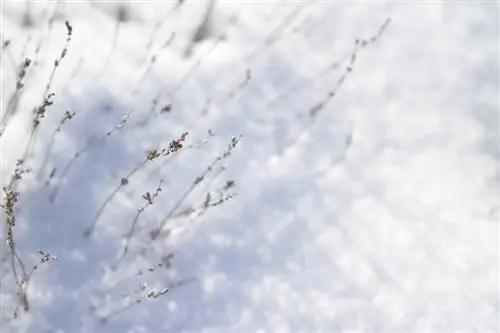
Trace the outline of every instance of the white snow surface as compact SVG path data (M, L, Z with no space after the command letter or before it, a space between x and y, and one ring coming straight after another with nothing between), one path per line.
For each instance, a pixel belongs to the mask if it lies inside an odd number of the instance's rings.
M187 47L210 2L186 0L177 7L174 1L128 2L31 2L1 2L2 40L12 41L2 53L2 112L15 88L17 66L26 57L33 59L19 107L0 140L2 184L7 184L30 136L31 109L40 104L55 61L63 49L67 32L63 21L68 19L74 31L66 55L57 68L50 91L56 94L42 121L28 166L34 170L17 183L22 196L16 206L15 241L28 270L40 260L39 249L59 258L42 264L32 275L27 293L31 310L11 319L19 299L9 260L3 261L0 299L2 332L499 332L499 14L497 2L465 1L215 1L206 37L185 57ZM242 137L230 156L220 162L192 192L175 212L193 205L202 206L208 192L214 193L229 180L235 181L234 198L198 214L168 220L169 236L152 241L149 234L216 157L225 150L231 137ZM104 200L153 147L164 146L188 131L185 146L207 138L198 148L178 152L174 159L157 159L134 173L107 206L90 238L81 237ZM112 266L121 255L127 234L138 209L144 205L143 192L154 192L161 178L164 190L140 216L128 255L115 270ZM129 123L77 158L64 180L60 172L78 149L110 130L131 110ZM371 39L389 17L390 23L377 41L359 50L351 72L346 71L356 39ZM77 113L61 127L45 170L38 174L51 137L66 109ZM158 108L170 103L172 112L155 117L145 127L135 125L150 113L151 101L160 92ZM335 89L335 96L312 118L309 111ZM2 258L9 258L4 221L2 217ZM173 253L170 267L157 267L163 256ZM52 186L44 184L52 167L58 168ZM129 15L117 26L118 7L124 8ZM48 198L58 182L62 185L54 203ZM171 290L155 299L143 296L167 288ZM33 26L21 25L28 7ZM149 68L150 56L156 55L156 62ZM335 61L339 68L324 71Z

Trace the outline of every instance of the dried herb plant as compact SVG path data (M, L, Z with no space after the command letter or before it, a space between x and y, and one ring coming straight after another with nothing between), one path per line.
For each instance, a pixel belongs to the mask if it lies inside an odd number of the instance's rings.
M7 245L9 252L10 264L14 279L17 285L20 286L20 282L19 275L17 271L17 264L24 272L24 264L22 260L19 256L16 249L16 244L14 234L14 229L16 225L15 207L19 199L20 192L14 190L12 186L3 186L4 195L3 200L1 207L3 210L7 235L6 236Z
M21 299L25 301L27 298L23 285L23 281L25 281L26 276L24 263L17 250L14 229L16 224L15 207L19 199L20 193L16 189L17 182L22 179L23 175L31 171L31 169L24 166L27 154L27 150L26 150L23 157L17 160L13 174L11 175L9 184L3 186L4 196L1 207L4 214L7 233L7 244L8 248L12 273L16 284L18 287ZM49 94L42 104L42 105L37 108L37 112L39 112L43 115L44 109L53 103L49 99L53 96ZM20 280L17 268L18 265L23 272L23 278ZM38 122L37 124L33 126L38 126ZM25 308L27 310L26 305Z
M235 197L238 193L230 192L229 190L235 188L235 182L232 180L227 180L220 188L214 191L205 191L210 186L206 186L206 189L201 193L205 193L203 202L201 204L189 206L176 214L172 215L171 219L185 217L190 216L195 217L199 217L206 213L205 212L211 208L218 206Z
M140 217L148 207L153 205L155 200L158 196L162 190L163 179L161 179L154 193L147 192L142 195L142 198L146 201L145 204L138 209L130 227L128 231L125 236L125 243L123 249L122 254L118 260L118 261L114 266L115 270L123 260L127 254L131 240L134 235L136 228L138 222Z
M39 266L52 260L57 260L57 257L43 251L39 250L39 255L41 256L37 264L33 265L29 273L24 275L19 286L18 295L19 301L15 308L13 318L16 319L19 315L19 310L22 305L24 312L29 311L30 305L28 295L29 285L35 272L39 267Z
M220 177L226 169L224 162L232 155L241 140L241 136L231 138L225 150L216 156L212 161L178 196L168 211L164 212L156 228L141 222L146 219L145 213L155 202L162 192L165 178L160 179L155 189L142 194L143 203L138 207L123 240L117 262L111 268L117 274L121 274L118 270L132 252L132 245L139 236L148 238L140 254L145 254L160 240L171 235L171 230L167 227L173 218L197 218L212 208L217 207L237 196L235 180ZM57 258L43 251L39 251L40 259L30 270L20 256L15 236L18 207L21 195L15 184L32 170L26 165L34 146L41 122L54 102L55 95L51 91L53 82L61 63L66 57L73 33L73 27L66 21L66 42L60 54L56 59L43 93L42 102L34 108L30 134L24 154L18 159L9 183L3 186L3 200L1 206L5 222L8 254L4 256L5 265L10 265L18 299L12 319L18 318L22 309L30 311L29 288L39 266ZM175 95L186 85L203 63L216 49L225 38L222 34L207 48L206 52L198 57L172 88L162 87L151 103L149 113L133 124L128 124L132 108L109 130L74 153L64 167L49 197L51 203L55 201L65 180L77 159L115 133L146 126L156 117L172 112L172 104L160 102L161 98L167 97L172 101ZM162 288L152 288L145 278L148 273L159 275L158 268L171 268L175 250L161 250L161 262L144 270L137 271L132 277L119 276L119 282L135 282L131 293L111 298L108 311L97 311L107 304L99 304L92 310L103 324L137 305L165 296L173 290L196 280L192 277L169 283L162 282ZM96 210L82 236L89 238L93 235L102 216L117 194L130 184L131 180L147 165L154 162L153 170L160 170L187 149L195 148L196 144L186 145L187 134L194 132L196 125L204 120L200 115L194 126L162 148L149 149L145 155L119 182L105 198ZM348 60L347 65L333 88L305 113L306 124L300 133L296 136L296 140L313 124L319 113L327 107L352 71L359 52L377 41L391 22L388 18L376 35L368 39L356 39L353 51L340 61L334 62L316 74L287 89L266 106L271 109L288 96L312 83L319 78L341 68L340 62ZM162 51L171 44L176 34L174 30L165 40L158 51L153 52L153 43L167 19L180 9L184 1L179 0L154 27L146 46L146 55L149 60L140 76L134 83L132 91L133 96L140 92L145 81L153 70ZM23 57L23 61L16 68L16 86L7 103L6 111L0 122L0 137L6 128L10 118L18 111L20 99L25 89L26 78L32 66L32 58ZM297 6L267 36L260 45L241 59L245 67L250 69L249 62L281 39L287 29L311 1ZM115 14L116 23L110 51L104 60L101 74L105 73L113 59L122 23L130 21L130 8L120 4ZM195 46L210 37L210 21L215 0L209 0L206 14L191 39L186 51L186 56L190 55ZM208 105L212 104L220 108L239 96L252 79L251 70L247 69L244 78L219 98L207 97ZM46 148L38 174L40 179L50 162L54 143L64 124L76 115L73 111L67 110L53 131ZM2 50L2 61L7 56L14 65L14 59L9 51L10 40L4 40ZM82 57L67 80L63 95L70 81L75 78L83 61ZM53 166L45 184L50 185L58 170ZM55 19L57 4L49 20L49 34ZM33 21L27 4L27 26L32 26ZM47 41L43 35L39 40L35 53L39 53L43 41ZM294 28L292 32L296 33L300 29ZM209 137L214 134L209 129Z
M158 239L163 230L165 226L193 190L201 183L202 183L207 176L213 169L216 165L230 156L238 144L241 137L232 137L229 143L227 148L221 155L217 156L214 160L206 169L201 175L197 176L189 187L181 196L175 203L168 213L164 216L160 222L158 227L150 232L150 236L153 241Z
M160 149L152 149L146 152L146 156L144 160L136 165L125 177L121 178L120 182L117 186L108 196L97 210L91 222L89 227L85 230L83 235L86 239L91 236L100 217L109 203L111 202L114 197L124 186L128 185L131 177L148 163L153 161L159 157L164 156L169 156L180 151L183 147L183 143L189 133L185 132L177 139L172 140L167 147Z
M43 94L44 98L48 95L50 89L53 82L54 77L57 70L60 66L62 61L66 56L68 51L69 44L71 41L73 34L73 28L70 24L69 21L65 21L65 26L67 30L65 46L63 48L59 56L55 61L54 59L54 65L47 83Z
M55 95L54 93L49 93L56 71L59 67L62 61L65 57L68 51L68 46L71 40L73 33L73 28L67 20L65 24L67 32L66 37L66 42L58 58L54 61L54 65L44 91L42 103L34 109L33 114L32 126L28 141L23 156L20 160L21 161L21 165L25 163L35 143L37 135L41 121L45 116L47 109L54 103L52 99Z

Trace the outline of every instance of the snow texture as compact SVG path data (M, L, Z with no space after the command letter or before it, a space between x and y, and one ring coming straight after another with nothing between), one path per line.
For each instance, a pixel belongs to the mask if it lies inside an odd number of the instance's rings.
M11 318L20 301L6 242L5 215L2 219L1 332L499 332L499 14L497 2L465 1L197 1L113 2L83 1L1 2L2 42L11 41L2 51L2 120L15 89L19 64L27 57L32 60L19 104L0 139L2 184L7 185L31 135L32 108L41 104L48 80L67 39L66 19L73 29L67 52L57 68L49 92L55 94L41 122L26 166L33 170L16 183L21 194L16 207L15 243L28 271L41 260L40 250L58 258L41 263L26 288L30 311L18 310L18 319ZM121 179L143 161L147 150L166 146L186 133L183 150L144 164L120 186ZM239 141L228 157L205 169L227 148L232 136ZM143 206L126 255L120 259L137 211ZM53 133L67 109L76 113L52 140ZM223 203L208 209L186 210L203 206L209 192L211 201L222 195ZM82 147L90 147L74 161L65 176L61 171ZM152 197L161 180L162 189L149 206L142 196L147 191ZM165 217L167 221L158 238L149 237ZM99 217L94 219L104 201L113 193ZM81 236L95 220L90 237ZM157 107L151 111L153 98L157 97ZM45 184L53 167L56 174ZM128 114L127 123L118 124Z

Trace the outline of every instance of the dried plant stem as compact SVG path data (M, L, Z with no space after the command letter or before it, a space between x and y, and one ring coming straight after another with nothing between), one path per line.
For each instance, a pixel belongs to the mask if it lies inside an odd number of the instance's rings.
M143 73L138 79L136 83L136 84L132 90L132 94L135 95L141 90L139 88L143 86L143 82L144 82L151 72L162 51L168 47L173 41L175 37L175 32L173 32L170 36L165 42L157 53L152 55L148 62L148 64Z
M202 63L204 59L208 58L210 55L217 47L221 43L222 38L218 38L207 51L204 55L197 59L193 64L177 83L170 91L167 87L163 88L155 95L154 100L159 100L161 96L169 90L169 98L173 99L176 95L184 86L199 67ZM156 119L158 116L158 114L155 114L150 121Z
M249 83L252 78L251 76L251 72L248 68L245 73L245 78L235 87L230 90L227 94L216 101L212 103L218 107L222 107L237 97L239 92L241 92L244 88L248 86ZM193 131L197 127L199 123L203 121L202 117L207 113L209 108L212 101L208 100L206 105L203 109L200 116L196 120L191 127ZM146 116L145 120L141 122L146 124L159 117L158 113L151 112L149 116ZM160 98L158 94L156 98Z
M123 248L122 254L118 260L118 261L114 266L116 269L123 260L127 254L131 240L134 235L135 230L141 214L148 208L146 207L153 205L154 201L162 190L161 185L162 187L163 179L160 179L159 183L153 195L150 194L150 192L146 192L142 197L146 200L146 203L138 209L130 227L128 231L125 236L125 244Z
M150 179L159 171L164 168L169 164L172 162L184 152L190 149L196 149L200 148L203 144L206 144L210 136L211 137L215 135L210 131L209 131L207 136L204 138L196 142L185 147L177 153L173 155L166 159L164 159L162 163L157 163L147 175L147 176L139 182L142 184L144 184Z
M216 164L230 156L233 150L237 145L239 141L240 137L233 137L228 145L227 149L220 155L215 158L213 162L209 165L201 175L195 178L195 179L190 186L182 195L176 202L170 210L162 219L158 227L150 232L150 236L153 241L158 239L166 224L172 217L177 210L183 203L189 195L205 178L207 174L211 172Z
M355 46L354 50L340 58L339 60L332 62L327 66L314 75L298 83L287 89L277 97L271 101L267 104L267 108L272 108L276 106L283 98L292 94L305 87L311 84L318 79L329 74L333 71L340 68L340 64L345 60L350 58L350 66L354 65L353 57L356 58L356 54L360 51L361 48L365 48L370 45L376 42L382 35L390 22L390 18L388 18L379 29L378 33L374 36L367 40L359 41Z
M313 0L309 1L306 1L298 5L286 16L284 20L279 23L264 39L262 43L261 43L248 53L236 60L231 62L227 67L232 67L239 63L243 62L247 62L247 63L251 61L262 52L282 38L283 32L298 15L302 12L304 8L311 4L312 4L318 0Z
M66 41L64 46L58 58L54 61L54 65L51 72L49 79L47 83L43 94L43 98L46 98L52 85L55 74L60 65L61 62L65 57L68 51L68 47L72 37L73 33L73 29L69 22L70 21L65 21L66 28L67 30Z
M185 139L187 135L187 131L178 139L171 141L168 148L163 148L161 152L156 149L151 150L146 153L146 158L130 171L125 177L121 179L119 184L108 196L97 210L91 222L89 227L85 230L83 236L88 239L92 234L99 219L102 214L107 206L118 192L125 186L128 185L130 177L132 176L149 162L150 162L161 156L167 156L173 153L177 152L183 148L182 143Z
M0 206L3 210L3 214L5 218L5 224L7 235L7 245L9 249L9 255L11 267L16 284L20 287L22 285L17 272L16 261L23 272L23 276L25 276L25 271L24 264L16 249L16 243L14 235L14 229L16 224L15 207L19 199L20 193L15 190L15 185L18 180L22 179L23 175L31 170L24 168L23 167L24 160L18 160L16 163L16 167L8 185L3 187L4 195L3 201Z
M18 276L16 265L16 259L24 270L24 266L22 261L18 255L16 249L16 245L14 235L14 229L16 220L15 213L15 204L18 202L19 192L15 191L11 185L7 186L9 187L4 186L3 189L5 195L1 206L5 217L6 228L7 234L7 243L10 253L10 261L11 267L16 284L20 287L20 280Z
M2 114L2 118L0 122L1 129L0 130L0 138L7 127L8 122L13 115L17 112L19 101L22 95L25 86L24 82L31 64L33 62L27 57L20 65L17 73L17 77L15 90L10 97L7 103L6 113Z
M203 60L209 57L211 53L215 51L215 50L222 40L222 36L208 49L204 56L202 56L196 60L193 64L177 83L170 91L169 95L170 99L173 99L177 93L181 90L200 66L202 64ZM156 55L151 58L150 66L143 75L142 79L140 81L144 80L149 74L149 72L156 61ZM167 92L168 88L163 88L155 95L156 96L152 99L158 101L161 96ZM153 114L152 117L147 116L145 121L141 121L141 123L148 123L154 119L158 118L159 114ZM139 85L138 83L133 89L133 95L137 94ZM174 39L172 38L176 35L172 35L170 39L165 43L165 46L169 44Z
M183 217L196 213L197 217L202 215L207 209L215 207L233 198L237 194L233 193L228 193L228 190L235 186L235 182L230 180L226 181L225 185L216 192L219 194L218 198L213 197L212 191L207 191L211 184L222 172L226 168L220 168L218 173L214 175L201 192L206 194L203 203L197 207L195 206L189 206L183 210L176 214L172 215L171 219Z
M38 131L38 126L34 126L36 127L33 127L29 137L28 141L21 159L19 160L22 161L22 165L24 165L25 164L29 156L29 154L31 150L34 145Z
M100 322L104 324L114 317L139 304L140 304L149 299L149 300L156 299L178 288L196 280L195 278L185 278L173 283L171 283L168 287L158 290L153 289L147 290L147 283L143 283L140 287L139 291L134 293L133 295L127 295L126 297L133 299L104 316L100 316ZM142 293L142 296L133 296Z
M66 30L67 28L66 42L58 58L54 61L54 65L44 91L43 96L42 104L36 108L35 107L32 126L32 130L22 158L23 164L27 159L32 149L35 145L36 140L41 120L45 115L47 108L53 104L53 102L51 99L54 95L53 93L49 93L55 74L60 65L62 61L65 57L68 51L68 46L71 40L73 33L73 29L69 22L65 20Z
M123 178L121 180L119 184L108 196L97 210L93 218L89 227L85 231L83 235L86 238L90 237L93 232L98 221L100 217L109 203L111 202L114 197L122 188L128 184L128 179L136 172L142 168L148 162L147 158L140 163L130 172Z
M19 302L14 311L14 318L17 318L20 305L22 305L25 311L29 311L28 292L28 286L34 271L38 268L39 264L34 265L31 270L27 275L24 263L17 251L14 235L14 228L16 223L15 210L15 205L18 201L19 193L13 189L12 185L2 187L3 188L5 195L1 206L5 217L7 234L7 243L9 251L10 263L13 277L17 287L17 294L19 298ZM19 170L19 162L14 175L11 180L12 184L16 179L20 179L24 170ZM54 258L49 254L39 251L43 256L40 261L40 264ZM22 272L22 279L18 274L17 267L18 265Z
M245 62L249 61L260 53L267 48L273 44L280 38L283 33L284 29L296 18L305 7L317 1L318 0L312 0L301 3L291 11L279 25L272 30L270 34L268 34L263 43L258 47L242 59Z
M104 299L111 293L112 293L117 286L122 285L126 282L131 282L135 284L133 280L139 278L144 279L146 275L150 276L160 268L171 268L172 264L172 259L174 258L174 254L170 251L169 253L161 257L161 261L155 264L144 269L138 269L135 273L131 274L121 275L121 279L115 284L111 287L106 289L104 293L101 291L95 291L95 292L99 298ZM142 289L135 291L133 295L141 294ZM96 307L92 305L91 312L95 311ZM129 294L122 295L124 298L130 296ZM145 284L143 283L141 286Z
M60 131L63 125L66 121L71 119L75 116L75 112L68 110L67 110L57 126L54 130L52 134L45 154L43 159L42 164L38 171L37 178L41 177L51 154L54 144L56 136Z
M65 178L73 165L79 157L92 148L105 141L106 138L110 136L115 132L121 130L127 123L129 118L132 111L127 112L122 118L119 123L105 133L97 140L89 143L85 146L76 152L70 160L66 165L61 175L61 179ZM61 184L62 183L58 183L52 192L49 197L49 201L52 203L54 202L60 190Z
M339 60L332 62L327 66L313 75L299 82L287 89L272 100L267 104L266 108L273 108L277 106L281 100L288 96L313 83L322 77L326 76L335 70L340 68L340 64L351 56L351 54L346 54Z
M327 93L327 94L324 98L309 109L306 123L300 131L294 137L291 143L284 149L282 149L282 154L287 149L295 146L305 132L315 123L318 113L326 107L333 99L349 75L353 70L354 65L360 50L377 41L382 35L387 27L390 23L391 19L387 18L379 29L378 33L374 36L367 40L358 39L355 41L353 50L351 54L349 64L345 67L344 71L337 81L336 87Z
M19 310L20 305L22 305L25 312L29 311L30 306L28 299L28 288L31 281L34 273L39 267L41 265L51 260L57 260L57 257L51 255L51 254L43 252L44 251L38 250L41 257L38 263L34 265L27 275L24 271L23 277L19 286L18 294L19 302L16 306L14 313L14 318L17 318Z
M62 60L66 54L68 45L72 35L72 28L66 20L67 36L66 43L59 57L55 62L52 72L43 95L43 99L41 104L35 108L31 132L23 154L22 158L18 159L14 173L11 177L9 185L3 187L5 194L4 201L2 205L6 219L7 241L10 252L10 260L14 278L18 287L18 291L19 299L26 312L29 308L27 293L27 289L32 273L38 267L36 264L31 273L26 275L23 262L16 250L14 232L15 222L14 207L18 200L19 193L15 190L17 181L22 179L22 175L30 170L24 167L39 129L40 119L44 117L47 108L53 104L51 98L55 95L48 92L56 70ZM12 100L16 105L10 107L17 108L19 97L19 91L24 86L22 81L26 75L26 70L32 61L25 60L18 76L18 80L16 86L16 91ZM23 273L23 277L20 281L16 266L16 260Z

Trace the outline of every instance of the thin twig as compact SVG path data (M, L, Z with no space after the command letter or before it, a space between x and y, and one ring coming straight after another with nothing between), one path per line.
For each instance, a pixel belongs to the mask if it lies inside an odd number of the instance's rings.
M167 214L162 219L158 227L150 232L150 236L153 241L157 240L166 224L172 217L177 210L182 204L189 195L194 189L198 185L204 180L207 174L211 172L213 168L216 164L230 156L233 150L237 145L241 136L239 137L232 137L229 144L227 148L221 155L217 156L214 160L205 170L201 175L196 177L190 186L183 194L178 200Z
M89 227L85 230L83 236L88 239L92 234L99 219L102 214L107 206L118 192L125 186L129 183L130 178L132 176L149 162L150 162L161 156L169 156L169 155L177 152L183 148L183 143L188 134L189 133L185 132L177 139L172 140L167 148L164 148L160 150L156 149L149 150L146 155L145 159L137 165L124 177L120 181L117 187L112 191L101 205L97 210L91 222Z
M75 116L75 112L70 110L66 110L63 116L54 130L52 134L45 154L43 159L42 164L38 172L37 177L40 178L44 171L47 163L50 157L55 140L56 136L60 131L63 125L66 121L71 119Z
M147 287L147 283L140 284L139 293L142 293L142 295L135 298L124 305L112 311L108 314L99 318L101 323L104 324L114 317L137 305L142 303L147 300L151 300L156 299L178 288L194 281L196 281L196 278L185 278L169 285L169 286L159 290L151 289L148 292ZM138 295L138 292L133 293Z
M82 148L76 152L75 152L73 156L70 160L66 165L60 177L62 181L66 177L72 166L80 156L81 156L90 149L94 147L100 143L104 142L107 137L111 136L114 132L119 131L126 125L129 119L130 115L132 111L129 111L122 117L119 123L102 135L96 141L92 141ZM61 183L57 183L49 197L49 201L53 203L57 196L61 186Z
M68 21L65 21L65 25L67 30L66 38L66 42L58 58L54 61L54 65L48 81L44 90L42 103L34 109L34 114L32 124L32 128L29 139L27 144L22 158L21 159L22 163L25 163L31 151L35 144L36 139L41 121L41 119L45 117L46 109L53 104L52 98L56 94L52 93L49 93L57 68L59 68L60 64L65 57L68 51L68 46L71 40L73 33L73 28Z
M294 137L291 143L287 147L287 149L296 145L302 136L316 121L318 113L326 107L333 99L349 75L353 71L353 67L358 56L359 51L374 43L380 38L391 21L391 18L387 18L379 29L378 33L374 36L366 40L360 39L356 39L350 58L349 64L345 67L344 71L337 81L337 86L327 93L327 94L322 100L311 107L308 111L308 117L306 123L300 131ZM281 149L283 154L285 149Z
M125 244L123 248L122 254L118 261L114 266L116 269L125 257L128 252L128 250L131 240L134 235L135 230L141 214L145 211L147 207L153 205L154 201L162 190L161 185L162 187L163 179L160 179L159 183L155 191L152 195L148 192L142 195L142 198L146 200L146 203L138 209L130 227L128 231L125 236Z

